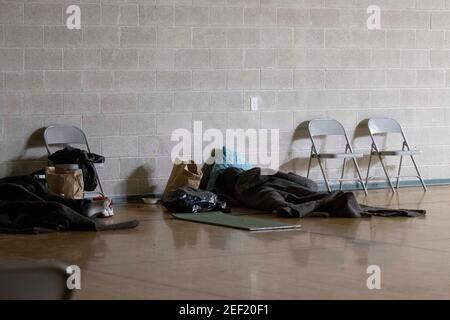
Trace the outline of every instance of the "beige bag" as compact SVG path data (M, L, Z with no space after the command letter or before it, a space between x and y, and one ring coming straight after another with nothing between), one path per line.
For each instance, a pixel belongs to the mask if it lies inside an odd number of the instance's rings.
M84 184L82 170L80 169L67 169L63 168L47 167L46 170L47 183L50 190L66 198L75 199L83 199L84 194Z
M191 161L179 161L176 163L174 165L166 186L164 193L170 192L179 187L189 186L198 190L200 183L203 174L201 170L194 161L190 160Z

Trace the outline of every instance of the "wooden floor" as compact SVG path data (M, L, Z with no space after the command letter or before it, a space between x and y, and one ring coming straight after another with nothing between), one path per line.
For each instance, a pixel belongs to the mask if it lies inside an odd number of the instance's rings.
M75 232L37 235L0 235L0 253L2 261L44 261L51 260L80 265L82 272L82 287L75 295L75 299L220 299L224 298L251 299L305 299L318 298L331 299L354 298L372 299L385 298L391 299L450 298L450 187L432 187L425 195L420 188L403 189L395 197L385 190L371 191L369 197L358 196L361 201L371 205L411 208L425 208L428 212L425 218L416 218L327 219L321 218L301 219L302 229L293 231L251 232L175 220L160 207L139 205L116 206L115 222L131 218L141 220L138 229L92 233ZM366 286L366 267L377 264L382 269L381 290L368 290Z

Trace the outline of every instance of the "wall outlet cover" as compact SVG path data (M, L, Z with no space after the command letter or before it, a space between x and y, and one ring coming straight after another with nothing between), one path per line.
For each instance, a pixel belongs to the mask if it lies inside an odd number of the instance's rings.
M258 109L258 98L256 97L251 97L250 100L250 110L253 111L257 111Z

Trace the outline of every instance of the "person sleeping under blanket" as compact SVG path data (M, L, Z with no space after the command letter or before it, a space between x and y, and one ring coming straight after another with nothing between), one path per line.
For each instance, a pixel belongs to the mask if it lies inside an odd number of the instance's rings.
M240 168L230 167L223 171L217 178L215 188L222 199L226 201L231 206L240 206L272 212L283 217L343 217L358 218L374 216L381 216L385 217L394 216L417 217L425 214L426 210L396 209L391 209L366 206L358 203L353 192L339 191L331 193L318 191L318 186L314 181L291 173L278 172L273 175L261 175L261 168L253 168L246 171Z
M136 227L139 223L135 220L118 223L104 224L97 221L96 215L101 212L110 205L111 201L107 197L103 200L75 199L66 199L54 193L42 184L32 176L20 176L0 179L0 233L39 233L57 231L77 230L92 231L98 231L115 229L132 228Z

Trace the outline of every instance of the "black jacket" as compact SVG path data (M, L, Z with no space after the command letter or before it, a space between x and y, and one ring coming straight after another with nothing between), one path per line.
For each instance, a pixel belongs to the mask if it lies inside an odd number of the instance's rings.
M73 230L93 231L97 231L113 229L132 228L138 225L138 221L128 221L120 223L106 224L102 224L94 218L90 218L86 216L90 200L85 200L65 199L52 192L31 176L22 176L18 177L11 177L0 179L0 233L36 233Z

